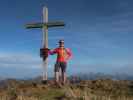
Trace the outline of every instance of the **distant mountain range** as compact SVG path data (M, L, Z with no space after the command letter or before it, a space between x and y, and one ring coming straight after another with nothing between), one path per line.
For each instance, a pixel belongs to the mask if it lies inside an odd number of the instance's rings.
M81 80L90 80L101 79L105 79L120 80L133 80L133 76L131 75L126 74L122 73L124 74L120 74L118 73L113 75L109 74L99 73L101 72L97 73L89 72L91 73L79 73L72 75L71 74L68 78L70 79L75 78L77 78ZM27 77L23 78L19 78L21 79L24 80L22 79L27 80L37 80L38 81L42 79L42 77L40 76L36 76L38 77L26 78ZM0 82L2 80L11 79L15 79L15 78L1 77L0 78ZM55 77L49 77L49 79L53 79ZM20 79L18 78L17 78L18 80Z
M76 76L83 80L88 80L101 79L107 79L120 80L133 80L133 76L131 75L126 74L122 73L124 74L120 73L117 73L113 75L109 74L99 73L101 72L97 73L89 72L91 73L86 74L80 73L73 76Z

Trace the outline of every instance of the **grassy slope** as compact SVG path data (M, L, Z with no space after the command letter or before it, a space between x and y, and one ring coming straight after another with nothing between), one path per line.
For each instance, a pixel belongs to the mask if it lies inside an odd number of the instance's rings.
M7 87L0 89L0 94L2 98L5 98L5 97L9 98L13 98L13 100L17 99L18 100L90 100L88 99L95 100L108 100L110 97L110 100L125 100L122 98L127 98L127 100L133 100L133 82L129 81L121 81L103 80L84 81L82 81L77 84L70 84L61 88L59 88L54 85L50 83L49 83L46 85L41 84L39 83L35 83L28 81L21 81L10 80L8 83ZM7 99L3 99L5 100Z

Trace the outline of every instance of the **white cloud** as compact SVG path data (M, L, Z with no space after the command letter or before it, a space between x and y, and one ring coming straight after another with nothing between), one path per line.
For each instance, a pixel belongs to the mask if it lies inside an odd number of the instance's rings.
M40 60L39 56L35 56L30 54L14 53L12 53L0 52L0 67L12 67L16 68L20 67L25 68L40 68L41 64L41 58Z
M133 64L124 64L126 65L122 64L115 64L107 63L109 64L100 63L97 63L93 64L73 64L68 67L68 71L75 74L76 73L81 73L79 72L84 73L94 72L95 73L100 72L108 74L114 74L118 73L123 74L133 75L133 69L132 71L133 67Z
M0 52L0 76L2 77L17 78L36 77L34 76L42 75L43 68L42 67L42 59L38 56L30 54L18 53L4 52ZM54 74L52 73L54 69L53 70L54 66L53 62L50 56L50 60L49 58L50 62L48 68L48 75L50 76Z

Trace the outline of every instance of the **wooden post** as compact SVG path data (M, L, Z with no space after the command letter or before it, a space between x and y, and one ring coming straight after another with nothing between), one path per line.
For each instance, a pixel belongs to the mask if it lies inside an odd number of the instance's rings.
M46 25L42 28L43 34L43 38L42 45L44 48L48 48L48 27ZM47 76L48 62L48 58L44 59L46 60L43 59L43 80L46 81L47 81ZM43 23L48 23L48 9L49 8L45 7L43 9Z

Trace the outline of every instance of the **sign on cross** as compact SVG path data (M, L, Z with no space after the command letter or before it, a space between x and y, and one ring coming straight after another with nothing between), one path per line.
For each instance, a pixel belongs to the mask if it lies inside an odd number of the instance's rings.
M49 22L48 19L48 8L47 7L43 7L43 22L39 23L26 24L26 28L28 29L37 28L41 28L43 32L42 45L43 48L48 48L48 28L57 27L64 26L65 25L64 22L60 21L53 21ZM47 57L46 59L43 59L43 69L44 67L43 72L43 81L47 81L47 76L48 78L47 73L48 61Z

